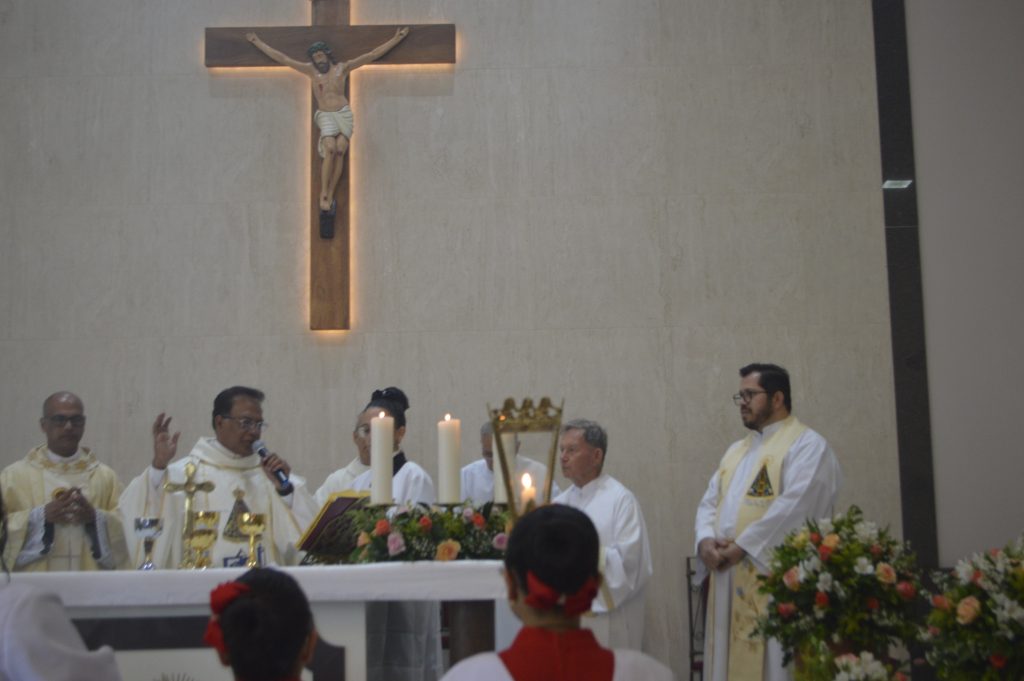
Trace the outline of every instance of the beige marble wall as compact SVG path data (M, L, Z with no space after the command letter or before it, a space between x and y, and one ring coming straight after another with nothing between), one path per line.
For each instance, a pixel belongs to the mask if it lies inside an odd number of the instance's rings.
M149 458L148 428L157 411L173 413L187 444L206 432L213 394L232 383L253 384L268 391L266 440L315 484L352 457L351 424L373 388L398 383L412 396L407 453L434 471L435 422L447 409L464 420L463 459L476 457L475 428L487 403L512 395L565 397L568 416L596 417L610 428L609 470L640 495L651 533L656 572L649 605L648 649L684 673L686 632L683 558L692 550L692 513L723 449L743 433L731 401L741 363L777 360L794 371L796 411L832 441L847 470L843 503L855 500L881 521L899 522L899 510L870 14L867 0L562 2L475 0L355 1L353 18L360 23L453 22L458 26L458 63L453 67L367 68L352 79L357 134L353 142L353 331L317 334L307 331L306 138L309 112L305 81L283 72L211 73L201 65L204 26L303 24L309 20L307 2L181 2L0 0L0 284L0 421L6 465L40 440L36 421L43 396L64 387L83 395L89 417L86 440L128 480Z

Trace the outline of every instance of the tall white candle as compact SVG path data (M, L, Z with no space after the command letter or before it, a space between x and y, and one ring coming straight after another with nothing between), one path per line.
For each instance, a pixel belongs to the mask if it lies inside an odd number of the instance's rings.
M393 458L394 450L394 419L381 410L380 415L371 419L371 468L372 472L371 499L372 504L390 504L394 502L392 495Z
M461 502L460 481L460 420L451 418L451 414L446 414L444 420L438 422L437 426L438 438L438 474L439 478L438 501L443 504L455 504Z
M532 476L528 473L524 473L521 479L522 487L520 494L521 504L521 513L526 513L529 509L529 504L536 501L536 489L533 485Z
M509 501L501 466L501 461L496 451L493 459L494 479L494 503L508 503ZM501 441L508 465L510 474L514 475L515 469L515 433L505 433L501 435Z

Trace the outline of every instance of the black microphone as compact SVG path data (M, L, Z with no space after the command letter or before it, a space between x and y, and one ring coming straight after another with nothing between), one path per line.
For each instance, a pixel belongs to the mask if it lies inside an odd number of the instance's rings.
M294 491L293 485L290 483L288 475L282 470L278 469L273 472L278 481L282 484L278 492L281 496L286 496ZM265 460L269 453L263 440L256 440L252 445L252 451L257 454L260 458Z

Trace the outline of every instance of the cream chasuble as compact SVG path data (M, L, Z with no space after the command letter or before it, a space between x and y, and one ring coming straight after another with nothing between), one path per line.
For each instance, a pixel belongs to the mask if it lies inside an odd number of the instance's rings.
M77 486L97 512L97 533L105 532L105 536L98 539L109 548L111 566L118 568L128 567L128 555L118 505L121 485L113 469L97 461L90 449L82 447L70 462L54 462L47 454L47 446L41 445L30 452L26 458L7 467L0 475L9 533L5 558L11 567L27 541L32 509L43 506L52 500L55 492ZM102 569L94 560L92 543L83 526L55 523L52 545L43 558L19 567L19 571L69 571Z
M185 493L164 491L163 482L181 483L185 482L185 464L191 461L197 468L195 483L212 482L215 486L211 492L199 492L194 496L193 511L219 511L218 540L209 551L214 567L244 566L248 551L246 538L237 531L237 514L246 511L266 514L267 526L261 541L263 564L294 565L298 559L296 543L315 516L318 509L301 476L289 476L295 489L289 498L282 498L264 472L257 454L241 457L226 449L213 437L200 438L189 455L170 464L162 477L150 467L131 482L121 498L121 509L127 526L133 527L134 517L161 517L165 528L154 544L153 561L158 568L177 568L181 559ZM134 564L139 565L144 558L141 538L129 533L128 540Z

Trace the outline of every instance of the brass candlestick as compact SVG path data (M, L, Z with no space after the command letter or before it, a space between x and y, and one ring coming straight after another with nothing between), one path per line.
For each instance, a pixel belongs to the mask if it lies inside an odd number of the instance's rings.
M249 543L249 553L246 567L250 568L257 567L259 563L257 551L257 542L266 528L266 516L261 513L244 512L238 516L238 528L240 532L248 537Z

